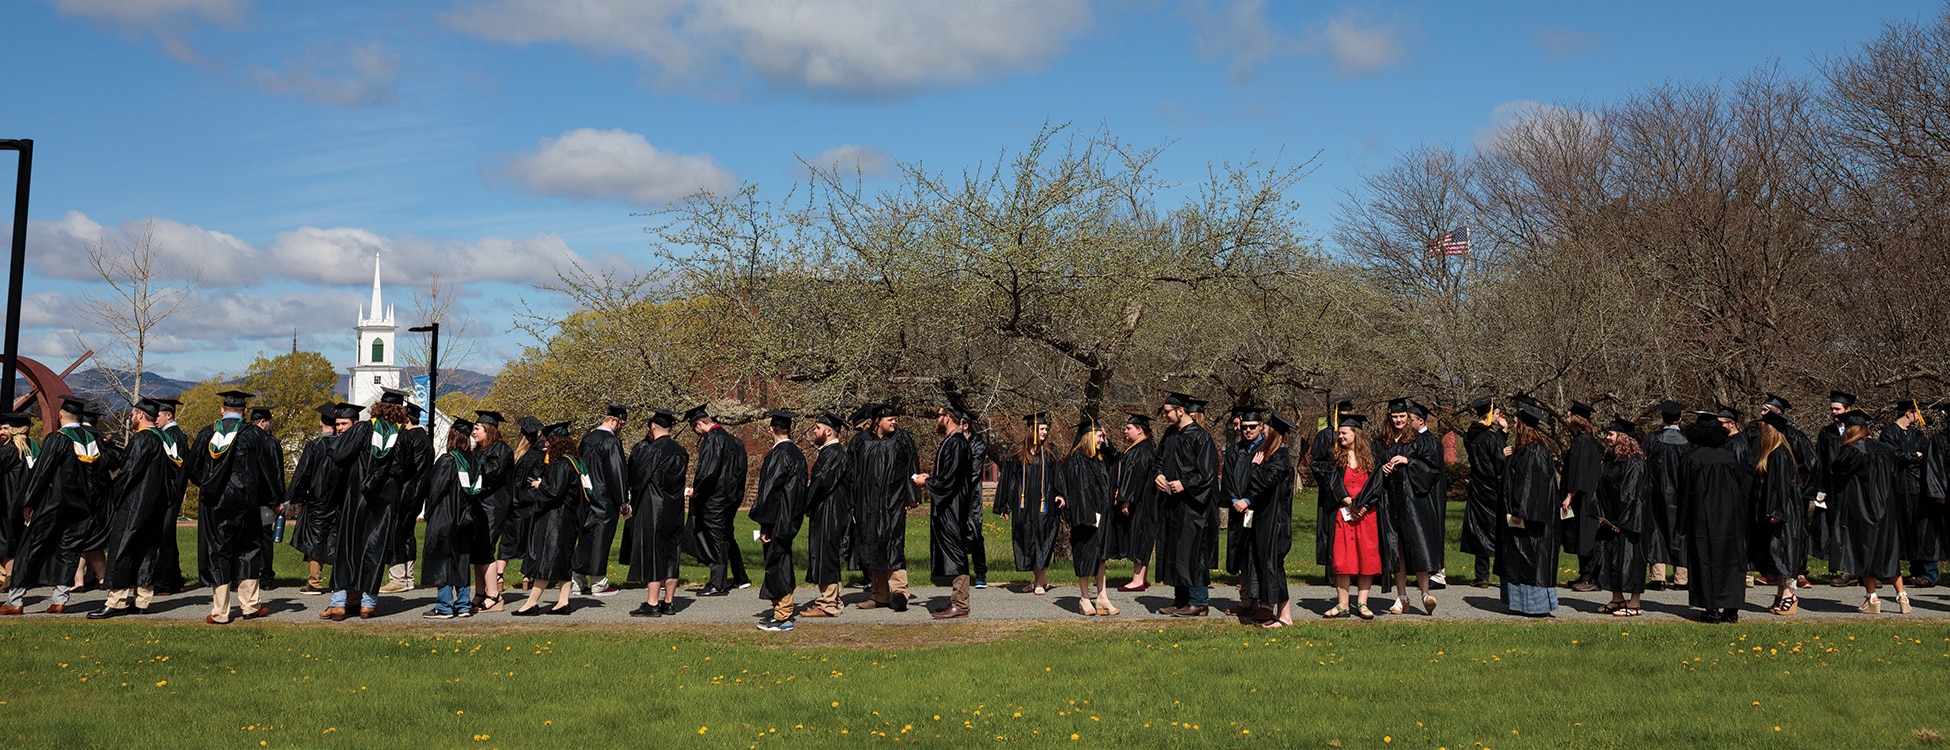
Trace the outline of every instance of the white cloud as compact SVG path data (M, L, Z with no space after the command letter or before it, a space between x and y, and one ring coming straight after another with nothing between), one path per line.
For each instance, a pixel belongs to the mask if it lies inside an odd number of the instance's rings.
M88 247L101 243L106 251L130 251L146 242L155 251L157 273L167 280L198 278L202 283L219 286L240 284L259 272L250 266L256 252L238 237L167 219L156 218L126 221L116 228L107 228L79 212L70 211L54 221L29 220L29 262L37 273L51 277L79 280L99 279L87 260Z
M281 277L297 281L339 285L370 284L374 252L380 253L383 284L421 284L436 274L446 283L461 284L486 281L525 282L553 278L556 269L583 260L555 234L539 234L524 238L489 237L471 243L413 237L390 238L362 229L305 227L278 235L267 249L268 265L276 266Z
M1603 123L1598 114L1584 109L1571 109L1528 99L1504 101L1492 109L1485 125L1472 134L1472 143L1479 151L1490 152L1508 148L1523 148L1530 144L1549 143L1594 149L1602 137Z
M266 92L299 96L321 105L344 107L392 104L398 99L397 82L400 70L399 60L381 42L351 43L342 47L318 47L286 60L281 71L256 65L249 66L245 74L251 85Z
M899 94L931 86L960 84L1035 69L1064 52L1070 39L1089 27L1092 13L1086 0L999 0L977 3L952 0L602 0L488 0L457 9L445 17L450 26L488 39L517 44L562 42L599 54L628 55L651 65L664 85L712 87L724 83L729 62L773 87L860 96Z
M1204 59L1224 61L1227 65L1229 82L1236 85L1249 81L1256 76L1259 66L1271 58L1294 51L1295 41L1266 16L1267 3L1263 0L1245 0L1216 7L1206 2L1197 2L1186 6L1185 10L1194 28L1194 52Z
M859 176L868 178L881 177L891 173L893 165L892 159L884 152L875 148L851 144L843 144L822 151L796 167L796 172L803 177L809 175L808 164L812 168L837 171L841 177Z
M725 194L738 189L738 178L707 155L680 154L656 148L641 135L617 129L602 131L585 128L542 139L536 152L516 157L498 174L533 194L577 198L618 199L636 206L657 206L703 191Z
M1407 58L1406 30L1401 24L1372 22L1356 11L1349 10L1326 24L1315 38L1316 48L1325 52L1338 72L1348 75L1366 75L1403 64Z

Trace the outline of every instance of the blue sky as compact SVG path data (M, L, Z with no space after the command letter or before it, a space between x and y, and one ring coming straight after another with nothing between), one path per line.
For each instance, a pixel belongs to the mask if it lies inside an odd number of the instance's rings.
M407 293L436 273L459 290L478 343L469 367L492 372L530 340L510 328L519 303L556 304L530 287L562 262L646 263L643 212L696 189L754 183L775 194L790 189L800 157L858 163L872 178L896 160L952 171L1021 145L1046 120L1107 129L1136 144L1174 143L1161 162L1168 177L1195 184L1212 161L1320 154L1319 170L1293 192L1314 232L1325 236L1340 194L1405 149L1436 142L1466 147L1522 103L1603 102L1665 80L1731 80L1770 63L1796 75L1873 37L1887 21L1930 20L1944 8L1935 2L1601 3L1340 3L962 2L618 0L449 0L400 4L312 0L16 0L0 30L0 65L18 74L0 94L0 137L37 140L22 353L59 365L100 338L75 323L75 307L92 289L81 247L149 228L165 257L203 269L190 305L164 326L150 369L186 379L240 370L257 351L287 351L295 327L301 346L350 365L355 308L369 295L373 249L383 249L388 297L412 325ZM10 207L12 179L0 179L0 200ZM0 176L11 177L12 157L0 153Z

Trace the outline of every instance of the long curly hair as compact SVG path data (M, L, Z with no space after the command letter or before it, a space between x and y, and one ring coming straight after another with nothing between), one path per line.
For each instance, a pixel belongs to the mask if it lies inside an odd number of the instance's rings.
M373 417L389 422L397 426L403 426L407 421L407 414L403 405L381 402L372 405L369 410Z

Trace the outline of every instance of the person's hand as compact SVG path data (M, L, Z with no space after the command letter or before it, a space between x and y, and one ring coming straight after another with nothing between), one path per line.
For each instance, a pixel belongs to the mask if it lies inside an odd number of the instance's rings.
M286 512L288 503L279 503L274 509L274 514L279 515L284 515Z
M694 489L690 487L686 487L684 491L684 497L689 498L694 494Z
M1154 478L1154 483L1157 488L1162 491L1170 491L1170 483L1163 474L1159 474Z
M1352 506L1353 502L1351 497L1344 496L1341 501L1341 505L1346 506Z
M1120 504L1120 511L1122 515L1129 516L1131 513L1131 506L1129 503Z
M1783 519L1777 517L1769 516L1769 522L1774 525L1778 525L1784 523Z
M541 480L537 479L532 479L528 481L531 488L539 488L541 484Z
M1249 507L1250 507L1248 502L1243 499L1236 499L1232 504L1233 509L1239 513L1246 513Z
M762 532L761 531L760 538L761 543L766 544L770 544L772 540L771 536Z
M930 475L930 474L924 473L913 475L912 480L913 483L918 486L925 485Z
M1265 457L1265 451L1260 451L1256 452L1252 460L1252 464L1258 465L1263 464Z
M1058 508L1063 508L1066 504L1064 498L1060 496L1056 496L1053 498Z
M1503 455L1506 457L1512 456L1514 451L1513 447L1507 446L1503 448Z
M1571 500L1568 496L1561 502L1561 508L1568 511L1571 507Z
M1183 482L1178 480L1173 480L1168 483L1168 487L1171 492L1175 494L1184 492L1185 490Z
M628 517L632 515L633 511L633 506L626 504L619 509L619 517Z
M917 501L911 501L904 504L904 508L910 510L914 508L919 507L920 503Z

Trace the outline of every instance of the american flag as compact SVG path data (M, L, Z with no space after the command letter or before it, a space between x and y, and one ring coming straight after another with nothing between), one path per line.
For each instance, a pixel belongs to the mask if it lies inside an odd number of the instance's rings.
M1432 254L1438 253L1444 257L1453 257L1466 256L1469 250L1470 241L1468 226L1463 226L1455 229L1444 235L1431 246Z

